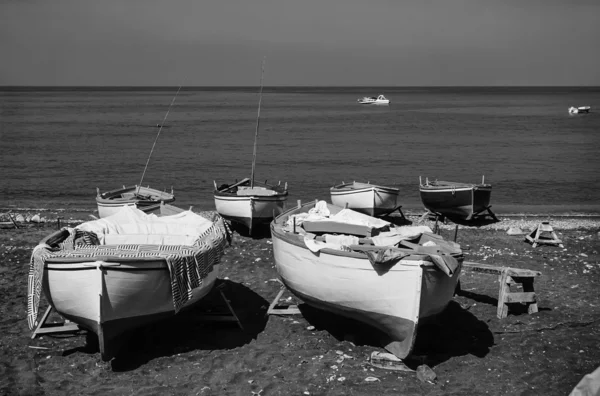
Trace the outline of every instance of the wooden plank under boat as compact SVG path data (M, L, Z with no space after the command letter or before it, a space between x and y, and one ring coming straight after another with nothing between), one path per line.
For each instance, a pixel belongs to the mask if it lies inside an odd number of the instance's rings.
M222 185L218 188L215 183L214 197L216 209L219 214L226 219L248 228L250 235L257 226L268 224L272 221L274 217L282 213L288 196L287 185L280 184L273 186L266 183L254 182L253 187L249 178L246 178L241 181L228 185Z
M193 213L169 205L164 207L165 212L177 213L161 217L146 214L140 210L127 206L113 216L81 224L73 229L63 228L44 239L33 251L29 277L28 320L31 330L37 325L37 313L40 295L42 290L51 306L62 316L97 335L102 359L109 360L116 354L123 339L123 333L170 316L198 302L210 292L218 276L220 260L227 242L227 232L223 219L214 212Z
M148 187L139 186L135 185L109 191L102 193L98 190L96 199L98 210L98 214L100 218L107 217L116 213L124 206L132 206L146 212L154 211L162 203L171 203L176 200L172 189L171 192L162 191Z
M399 189L391 187L383 186L367 183L355 182L338 184L330 189L330 195L331 201L335 206L346 207L371 216L383 216L393 212L399 208L397 201L399 193Z
M420 182L420 194L421 200L424 206L428 211L446 216L450 219L463 220L470 220L475 216L489 209L492 187L492 185L484 183L474 184L446 181L431 181L426 178L425 183Z
M363 322L380 330L386 336L381 340L383 346L399 358L404 358L411 353L419 324L442 312L452 298L462 266L463 256L459 246L429 232L428 227L393 227L387 222L321 201L298 206L283 213L271 223L271 229L275 265L283 284L294 294L310 306ZM337 235L307 233L303 228L302 223L320 215L324 216L323 232L331 223L331 228ZM356 218L355 214L364 216L356 221L351 219L349 230L355 235L339 235L341 219ZM407 238L401 242L386 244L389 239L377 239L368 235L377 235L370 228L380 229L379 237ZM351 238L337 248L328 242L328 238ZM359 223L365 227L355 227Z

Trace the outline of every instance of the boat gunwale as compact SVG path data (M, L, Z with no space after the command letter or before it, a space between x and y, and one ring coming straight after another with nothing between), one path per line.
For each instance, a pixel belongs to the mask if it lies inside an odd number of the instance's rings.
M349 193L355 193L367 191L372 190L382 190L387 193L395 195L399 195L400 189L392 187L378 185L366 183L358 183L364 185L360 187L355 187L356 183L355 182L351 183L345 183L334 186L330 188L330 194L337 194L341 195Z
M104 192L97 195L96 200L98 203L106 201L119 202L161 202L159 201L171 202L175 200L174 194L166 191L161 191L155 188L133 185ZM126 192L138 189L138 186L141 194L141 190L149 191L149 194L155 195L156 198L153 197L147 198L145 193L143 198L130 197L132 198L114 197L117 195Z

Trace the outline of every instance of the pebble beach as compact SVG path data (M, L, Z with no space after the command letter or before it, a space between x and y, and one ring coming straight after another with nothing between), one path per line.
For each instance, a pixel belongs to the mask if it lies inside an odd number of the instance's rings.
M280 289L272 255L272 244L268 234L253 238L236 233L223 258L220 281L244 329L233 323L209 322L198 319L203 313L223 306L216 294L193 309L139 330L128 341L122 353L110 362L102 362L93 339L83 331L64 335L46 335L31 339L26 320L28 262L33 247L44 237L56 229L56 218L48 218L45 223L22 223L20 227L0 229L0 303L2 319L0 323L0 352L3 363L0 369L0 394L13 395L47 394L132 395L372 395L452 395L475 394L508 395L565 395L587 374L596 369L600 347L600 304L597 288L600 277L600 219L593 217L499 217L499 222L470 227L438 222L439 231L447 240L455 237L465 251L465 260L501 266L530 269L543 273L535 282L539 311L531 315L516 306L503 320L496 317L498 282L495 276L467 271L461 274L462 292L455 296L437 325L419 329L414 352L403 371L385 369L372 365L371 356L374 352L385 352L371 336L367 326L312 309L285 291L277 305L298 305L301 315L267 315L266 311ZM548 221L564 246L544 245L535 248L523 238L543 221ZM421 217L410 213L405 215L410 223L417 224ZM87 219L62 219L71 226ZM523 230L521 235L508 235L510 228ZM435 227L434 220L426 219L419 224ZM428 368L429 376L423 376L423 368Z

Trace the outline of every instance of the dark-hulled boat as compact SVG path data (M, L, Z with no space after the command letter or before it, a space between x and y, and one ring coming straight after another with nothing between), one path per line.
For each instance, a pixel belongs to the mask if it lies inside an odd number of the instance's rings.
M426 178L424 184L420 179L420 195L422 203L427 210L435 214L439 214L455 220L470 220L488 209L489 212L492 184L486 184L483 177L481 184L474 184L446 181L431 181Z

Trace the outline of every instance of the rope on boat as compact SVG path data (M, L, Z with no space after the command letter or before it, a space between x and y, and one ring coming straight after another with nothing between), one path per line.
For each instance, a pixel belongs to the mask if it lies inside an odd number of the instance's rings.
M140 189L151 157L158 139L166 120L169 114L171 108L174 103L177 96L180 91L181 87L181 84L172 100L160 126L152 147L148 158L142 175L135 195L139 194Z
M255 187L254 186L254 180L255 168L257 148L257 142L259 126L261 102L262 98L263 84L264 69L265 63L265 58L263 58L261 69L261 76L260 85L259 100L257 118L254 143L253 156L251 176L251 188Z

